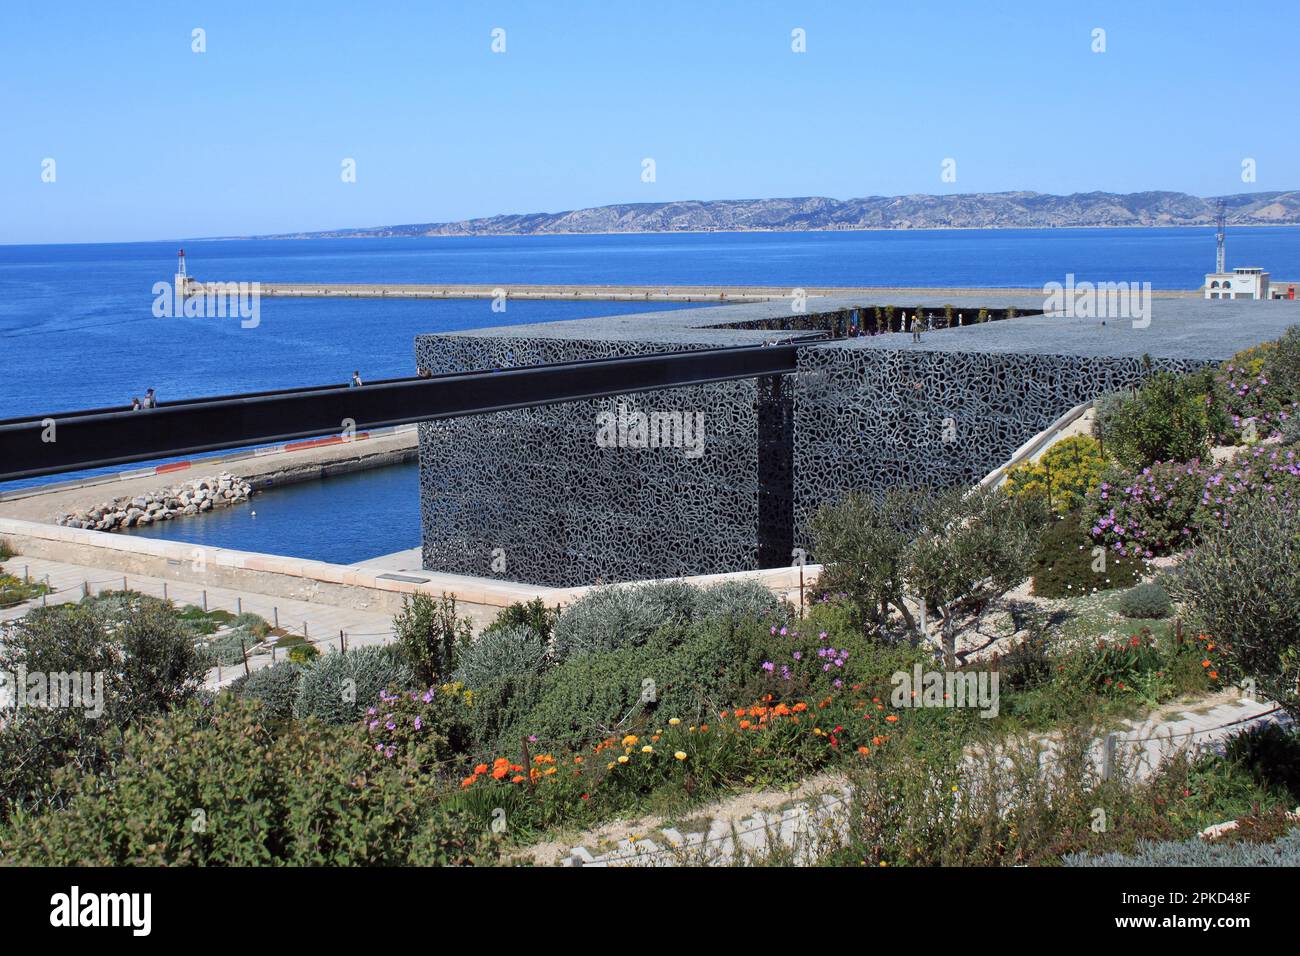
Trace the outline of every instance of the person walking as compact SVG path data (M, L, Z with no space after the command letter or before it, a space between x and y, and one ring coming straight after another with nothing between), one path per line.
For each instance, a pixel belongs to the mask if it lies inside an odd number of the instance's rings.
M921 326L919 316L919 314L914 313L911 323L912 341L918 344L921 340Z
M350 383L350 387L359 387L364 384L359 375L359 370L354 370Z
M146 391L141 407L145 409L153 409L157 407L157 398L154 387L150 387Z

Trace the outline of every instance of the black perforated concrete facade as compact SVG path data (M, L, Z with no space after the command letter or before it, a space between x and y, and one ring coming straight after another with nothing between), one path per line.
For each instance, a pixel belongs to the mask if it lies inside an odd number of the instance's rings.
M1135 329L1132 322L1024 314L1042 310L1042 300L989 296L980 300L848 301L811 299L799 315L786 303L718 307L420 336L416 342L417 363L437 373L771 341L783 328L824 330L836 335L883 327L884 305L910 316L918 306L940 326L914 343L910 334L895 332L836 339L800 348L797 374L650 392L420 425L420 477L424 567L431 570L558 586L742 570L789 564L793 547L807 547L803 530L817 507L851 489L881 490L891 485L974 483L1069 408L1107 391L1137 385L1151 368L1188 369L1225 358L1242 348L1276 337L1300 315L1293 303L1154 300L1150 325ZM1020 317L975 324L981 307L998 316L1013 308ZM963 326L943 329L946 303ZM703 446L688 426L703 420ZM647 435L638 430L639 415L646 415Z

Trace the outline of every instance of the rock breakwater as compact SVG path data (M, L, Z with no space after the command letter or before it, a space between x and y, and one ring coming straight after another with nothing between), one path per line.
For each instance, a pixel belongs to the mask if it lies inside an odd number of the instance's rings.
M227 472L214 476L199 478L159 490L131 497L121 497L85 510L60 515L55 519L58 525L101 531L116 531L148 525L161 521L195 515L247 501L253 494L252 484Z

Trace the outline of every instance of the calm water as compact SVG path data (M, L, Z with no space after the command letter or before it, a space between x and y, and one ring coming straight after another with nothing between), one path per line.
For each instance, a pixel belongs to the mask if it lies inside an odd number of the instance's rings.
M178 519L126 532L136 535L239 550L284 554L341 564L420 546L420 534L417 466L411 463L293 484L256 496L249 502L212 512L200 518Z
M246 281L545 283L612 283L1037 287L1073 272L1079 279L1150 281L1155 288L1195 288L1214 262L1213 230L1197 229L1025 230L323 240L166 242L101 245L0 246L0 418L125 402L153 385L163 402L182 397L345 381L355 367L368 379L412 374L415 334L670 308L663 304L512 302L505 313L493 313L487 301L264 299L257 329L241 329L238 319L154 318L152 285L173 278L177 247L186 247L190 272L201 280ZM258 518L245 523L229 516L166 523L148 533L160 535L229 534L226 546L254 549L255 540L274 541L279 552L318 558L340 541L352 542L336 559L353 561L416 543L410 535L391 547L393 525L415 520L414 478L345 478L257 499ZM1229 265L1259 265L1282 279L1300 274L1300 226L1233 230L1229 237ZM285 524L273 538L258 539L272 496L313 517ZM327 516L347 512L369 517L343 530ZM334 503L309 513L314 494Z

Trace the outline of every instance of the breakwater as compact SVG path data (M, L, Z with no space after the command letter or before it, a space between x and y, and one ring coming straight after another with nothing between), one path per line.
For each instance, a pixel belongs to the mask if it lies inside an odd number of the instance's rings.
M120 497L85 510L60 515L55 521L60 525L90 530L116 531L199 514L247 501L253 493L252 483L226 472L217 475L195 479L162 489L133 496Z
M667 302L724 302L747 303L806 297L906 297L946 295L963 296L986 294L1044 295L1042 288L966 288L878 287L715 285L596 285L472 284L348 283L294 283L264 282L259 284L260 295L293 298L481 299L504 300ZM1199 297L1198 291L1162 290L1152 294L1164 298Z

